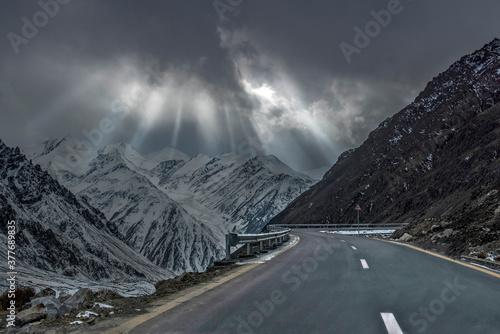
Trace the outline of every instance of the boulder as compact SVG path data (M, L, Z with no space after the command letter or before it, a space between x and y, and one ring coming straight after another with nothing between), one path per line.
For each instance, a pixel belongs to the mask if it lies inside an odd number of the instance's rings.
M33 298L38 298L50 296L56 296L56 291L50 288L45 288L36 294Z
M33 306L38 305L43 305L47 310L47 319L52 320L56 319L68 313L73 309L77 307L77 304L71 304L63 303L58 299L53 296L48 296L46 297L42 297L34 299L30 302Z
M56 308L60 307L62 303L61 301L53 296L48 296L44 297L41 297L33 299L32 299L31 303L32 307L37 305L41 304L46 307L49 308L49 307Z
M433 232L441 228L441 225L439 225L435 224L437 225L432 225L431 230Z
M449 221L443 221L444 222L441 222L440 226L442 227L440 228L445 228L453 223Z
M454 231L452 230L454 229L447 229L443 232L442 233L441 238L447 238L451 236Z
M84 303L92 302L94 298L94 294L93 294L92 290L91 290L87 288L81 288L74 294L64 301L65 304L75 304L78 306Z
M38 321L46 318L47 316L47 310L42 304L38 304L26 310L24 310L18 313L16 319L16 325L22 326L26 324Z
M412 240L413 238L413 236L407 233L404 233L404 235L398 239L400 241L407 242Z

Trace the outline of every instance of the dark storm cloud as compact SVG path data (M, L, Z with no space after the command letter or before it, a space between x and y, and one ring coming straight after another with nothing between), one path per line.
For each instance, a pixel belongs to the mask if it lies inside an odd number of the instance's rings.
M253 145L254 151L272 153L300 170L333 163L342 150L359 145L382 120L398 111L413 99L429 80L464 55L477 49L497 36L500 26L497 14L500 8L498 1L488 0L479 2L414 0L340 1L240 1L234 10L226 10L224 22L211 1L78 1L6 1L0 14L0 138L10 145L30 145L48 136L59 137L71 133L82 138L82 131L96 129L104 118L115 116L117 101L127 106L127 115L115 122L116 130L105 137L101 144L116 141L136 142L144 153L172 144L191 155L198 153L215 154L230 150L246 152ZM355 26L364 31L368 23L375 20L372 11L379 13L396 8L387 23L377 31L366 46L360 47L346 59L341 42L356 47ZM36 20L39 26L33 31L23 26ZM22 43L13 44L11 32L24 39ZM47 7L50 15L42 16Z

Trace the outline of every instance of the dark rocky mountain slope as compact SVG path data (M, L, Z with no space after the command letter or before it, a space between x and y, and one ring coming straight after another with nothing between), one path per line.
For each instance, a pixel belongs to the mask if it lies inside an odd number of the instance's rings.
M272 220L269 224L286 223L290 224L311 223L352 223L357 218L354 209L358 202L362 207L361 222L410 222L433 217L443 217L460 213L474 200L500 187L500 40L496 39L476 52L465 56L431 81L412 103L395 115L380 124L360 147L344 152L320 182L297 198Z

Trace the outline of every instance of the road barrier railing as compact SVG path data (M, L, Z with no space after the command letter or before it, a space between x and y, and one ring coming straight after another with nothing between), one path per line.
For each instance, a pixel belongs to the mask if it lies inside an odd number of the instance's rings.
M264 241L268 241L269 247L280 244L284 241L288 240L291 229L273 226L268 228L270 232L266 233L254 234L240 234L232 233L226 234L226 261L231 259L230 247L235 246L239 244L247 244L247 254L250 255L252 254L252 244L259 243L259 250L262 251L264 250Z
M281 224L269 225L268 228L272 227L272 226L276 227L285 228L311 228L332 229L372 229L370 230L377 229L387 228L394 229L398 229L406 226L409 223L373 223L371 224L312 224Z

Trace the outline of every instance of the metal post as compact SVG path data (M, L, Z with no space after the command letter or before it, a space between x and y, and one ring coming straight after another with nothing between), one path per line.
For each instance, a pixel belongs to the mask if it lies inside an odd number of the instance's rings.
M252 248L251 243L247 243L247 255L252 255Z
M226 239L226 260L228 260L228 262L231 258L230 248L229 241L229 237L230 237L227 233L225 237Z
M264 246L263 241L260 241L260 251L261 253L264 249Z
M360 227L359 226L359 209L357 212L357 217L358 231L358 236L360 231L359 230Z

